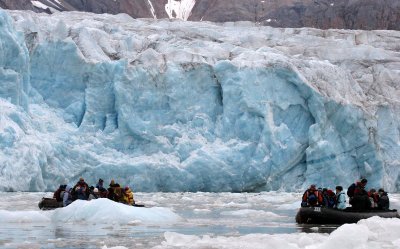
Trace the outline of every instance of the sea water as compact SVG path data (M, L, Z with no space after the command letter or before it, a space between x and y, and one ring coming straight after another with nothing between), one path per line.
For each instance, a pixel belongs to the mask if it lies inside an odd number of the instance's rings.
M135 193L136 202L145 204L145 208L131 207L106 200L80 201L72 204L66 208L49 211L40 211L37 205L43 196L51 197L53 193L32 193L16 192L12 193L0 193L0 248L201 248L330 248L335 245L335 240L347 241L342 248L400 248L400 219L384 219L376 217L351 225L337 226L324 226L296 225L295 215L300 205L301 193L268 192L256 193ZM400 194L390 194L392 208L400 208ZM358 232L364 236L352 236L350 231Z

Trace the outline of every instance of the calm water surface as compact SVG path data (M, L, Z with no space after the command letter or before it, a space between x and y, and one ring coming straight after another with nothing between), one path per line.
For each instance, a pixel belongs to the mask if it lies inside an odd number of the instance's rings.
M112 221L100 224L92 224L84 222L61 224L55 221L47 221L37 218L27 222L21 216L33 216L47 212L38 210L37 204L43 196L50 197L52 193L0 193L0 211L12 211L10 215L17 215L6 222L0 220L0 248L97 248L119 246L124 246L128 248L150 248L161 244L164 239L164 232L175 232L188 235L208 236L239 236L249 234L270 234L310 232L330 232L336 228L332 226L300 226L296 225L294 218L300 203L301 193L292 193L265 192L263 193L135 193L135 200L149 207L166 207L184 219L174 224L168 224L160 225L136 223L124 224L119 224ZM394 205L398 204L396 195L394 199Z

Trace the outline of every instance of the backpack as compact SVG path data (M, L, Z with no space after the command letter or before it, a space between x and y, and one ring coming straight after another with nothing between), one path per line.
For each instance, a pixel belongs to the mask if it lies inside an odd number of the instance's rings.
M348 187L347 194L350 198L354 196L354 192L356 187L356 184L354 183L352 184Z
M307 201L309 205L317 205L318 201L318 198L316 194L317 191L311 192L312 191L308 191L308 194Z

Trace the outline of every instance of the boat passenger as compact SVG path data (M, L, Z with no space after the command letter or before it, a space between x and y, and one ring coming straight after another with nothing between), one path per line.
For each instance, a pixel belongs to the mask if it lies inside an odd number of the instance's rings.
M89 196L89 188L88 184L84 181L84 178L80 177L79 181L77 183L73 188L72 190L72 194L74 199L87 200Z
M100 178L98 181L98 184L97 182L96 187L99 191L99 196L97 197L102 198L107 198L107 189L103 186L104 180Z
M98 184L97 182L96 187L99 191L100 192L108 191L104 188L103 184L104 182L104 180L100 178L98 181Z
M53 197L53 198L57 200L57 202L61 202L63 201L62 196L63 196L63 192L64 192L67 185L60 185L58 189L54 192Z
M117 202L120 202L122 197L122 190L119 184L117 183L112 179L109 186L108 190L108 194L107 198L113 200Z
M130 205L134 205L135 202L134 201L133 193L129 187L130 186L125 186L124 190L123 191L123 203Z
M69 205L71 203L72 203L71 187L70 186L66 186L65 190L63 194L63 207L65 207Z
M302 197L302 201L301 205L302 207L313 206L318 206L322 205L323 201L323 198L321 193L316 189L316 185L312 184L309 189L307 189L304 193Z
M368 181L366 181L368 180L364 178L359 182L357 182L352 184L348 187L347 194L350 199L353 198L355 189L356 189L357 185L361 185L360 184L365 188L366 185Z
M373 188L368 191L368 196L371 204L370 208L373 209L377 208L378 206L377 202L378 202L379 195L378 194L374 188Z
M335 195L332 190L325 188L323 188L322 191L322 195L323 201L322 206L327 207L333 208L335 204Z
M346 209L346 197L344 192L341 191L343 191L343 187L341 186L336 186L336 199L335 208L342 210Z
M353 209L361 211L370 209L371 204L369 199L367 191L366 192L365 188L367 181L366 179L362 179L361 182L357 182L353 193L354 193L352 198L350 200L350 205L351 203Z
M90 192L88 199L89 201L94 199L98 199L99 197L99 192L98 188L94 188L93 191Z
M389 210L390 202L389 203L389 198L387 194L387 192L385 192L383 188L382 188L378 190L379 197L378 202L378 209L385 210Z
M336 202L336 198L335 194L332 190L328 189L326 192L327 200L327 207L332 208L334 207Z

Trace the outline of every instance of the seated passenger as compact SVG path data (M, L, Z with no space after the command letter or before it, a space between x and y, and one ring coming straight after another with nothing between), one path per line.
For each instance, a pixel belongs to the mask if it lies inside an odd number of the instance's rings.
M133 193L129 187L130 186L126 186L123 190L123 203L130 205L134 205L135 202L134 201Z
M336 199L335 208L342 210L346 209L346 198L344 192L341 191L343 191L343 187L341 186L336 186Z
M71 187L67 186L66 185L65 191L63 193L63 206L65 207L69 205L69 204L73 202L71 192Z
M96 185L97 190L98 188L99 193L98 197L101 198L107 198L108 192L107 190L103 185L104 182L103 179L100 178L97 184Z
M374 188L373 188L368 191L368 196L371 204L370 208L373 209L377 208L378 206L377 201L378 203L378 198L379 198L378 194Z
M57 202L61 202L63 201L62 196L63 196L63 192L64 192L67 185L60 185L58 189L54 192L53 197L53 198L57 200Z
M97 184L96 183L96 187L99 191L100 192L108 191L104 188L103 183L104 183L103 179L100 178Z
M326 192L327 203L327 207L332 208L335 206L336 200L335 194L332 190L328 189Z
M318 206L322 204L323 202L322 194L317 190L315 185L313 183L308 190L307 188L302 197L302 201L301 205L302 207L313 206Z
M81 177L77 183L73 188L72 193L74 199L87 200L89 196L89 187L87 183L86 183L82 177Z
M364 179L360 182L357 182L353 193L353 197L350 200L350 205L351 203L353 209L357 210L362 211L370 209L371 204L369 200L368 194L365 188L367 181L368 180Z
M122 190L119 184L117 183L112 179L109 186L108 193L108 194L107 198L115 201L118 202L122 201Z
M379 189L378 192L379 196L378 201L378 209L385 210L389 210L390 205L389 198L387 194L387 192L385 192L383 188Z
M99 197L99 192L97 188L94 188L93 191L90 192L88 199L89 201L94 199L98 199Z

